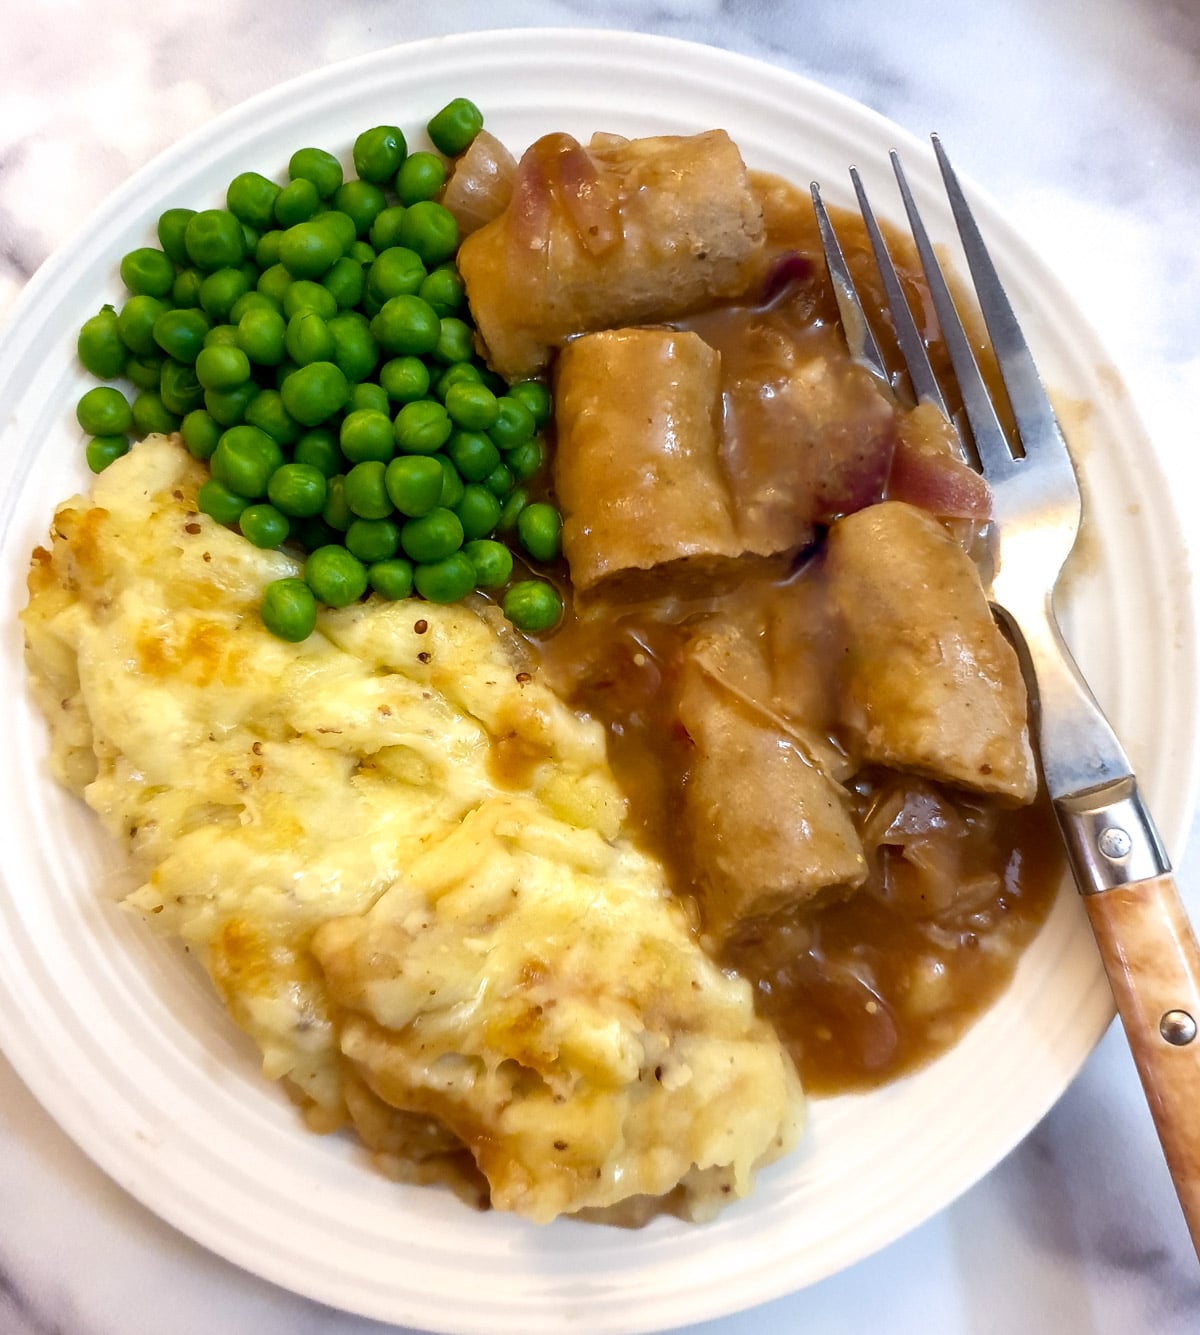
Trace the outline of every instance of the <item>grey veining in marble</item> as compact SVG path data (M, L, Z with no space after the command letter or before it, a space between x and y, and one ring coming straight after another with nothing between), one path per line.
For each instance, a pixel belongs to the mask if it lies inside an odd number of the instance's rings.
M1195 422L1200 410L1200 245L1200 6L1193 0L999 0L971 5L958 0L621 0L497 0L486 7L459 0L419 5L396 0L180 1L156 6L133 0L33 0L0 8L0 318L36 268L116 185L183 134L257 91L324 64L414 38L487 26L575 25L625 27L708 42L788 66L862 101L918 134L940 129L961 168L985 186L1058 272L1110 349L1149 427L1179 495L1194 495L1200 477ZM1189 1335L1200 1330L1200 1280L1122 1037L1112 1030L1065 1097L1021 1147L947 1211L873 1258L800 1294L698 1329L707 1335L795 1331L905 1335ZM316 1305L243 1274L161 1223L95 1169L47 1117L0 1057L0 1335L367 1335L385 1328ZM1194 915L1200 906L1200 840L1194 827L1179 878Z

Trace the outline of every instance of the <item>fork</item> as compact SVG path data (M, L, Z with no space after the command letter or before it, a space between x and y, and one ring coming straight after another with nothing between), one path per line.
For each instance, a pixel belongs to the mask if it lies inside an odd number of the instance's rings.
M959 390L969 433L963 433L965 458L981 471L993 492L991 607L1013 638L1029 689L1044 780L1057 816L1071 868L1082 896L1194 1247L1200 1252L1200 953L1131 764L1062 639L1053 608L1054 587L1078 532L1081 513L1080 489L1057 419L969 206L937 135L932 143L1015 423L1017 442L1011 448L895 150L891 161ZM849 170L914 396L950 416L857 169ZM815 181L812 199L844 330L855 355L890 388L891 380Z

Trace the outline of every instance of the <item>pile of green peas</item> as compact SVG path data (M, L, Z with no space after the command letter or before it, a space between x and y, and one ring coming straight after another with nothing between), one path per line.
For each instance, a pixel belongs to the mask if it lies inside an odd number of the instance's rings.
M562 617L562 599L548 579L514 579L514 547L529 561L549 565L560 557L561 516L553 505L529 497L546 460L540 433L552 413L551 393L540 380L507 385L478 359L462 281L454 262L460 238L455 217L438 202L450 159L466 150L484 123L476 105L457 97L429 121L426 132L438 152L410 151L399 126L373 126L354 140L352 179L332 153L306 146L291 156L284 186L250 170L230 182L224 209L169 208L157 221L158 247L141 247L124 256L119 273L130 295L119 310L108 304L82 326L77 343L81 363L98 380L128 379L136 389L132 402L115 386L87 390L76 406L90 468L98 473L130 449L130 435L180 432L188 450L211 470L198 495L199 509L263 549L291 542L306 554L302 578L277 580L266 588L260 613L269 631L297 643L314 630L318 605L345 607L371 590L385 598L455 603L476 588L502 595L502 608L518 630L550 631Z

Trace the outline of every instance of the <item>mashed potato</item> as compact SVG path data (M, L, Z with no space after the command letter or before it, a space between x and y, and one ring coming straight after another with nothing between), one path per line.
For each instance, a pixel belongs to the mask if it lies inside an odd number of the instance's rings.
M598 725L571 712L525 668L503 620L492 607L375 601L323 613L311 639L291 646L266 633L256 612L264 584L296 570L287 554L260 551L195 510L202 470L173 439L150 438L98 478L92 502L77 497L56 513L51 549L35 551L25 623L33 687L52 727L54 774L85 799L128 852L141 884L125 901L155 926L196 946L232 1016L261 1048L265 1075L289 1082L315 1130L351 1123L394 1172L411 1180L483 1177L492 1204L537 1219L666 1194L693 1216L750 1187L754 1168L789 1148L798 1134L802 1103L793 1069L770 1027L755 1017L749 987L711 964L667 891L662 868L632 845Z

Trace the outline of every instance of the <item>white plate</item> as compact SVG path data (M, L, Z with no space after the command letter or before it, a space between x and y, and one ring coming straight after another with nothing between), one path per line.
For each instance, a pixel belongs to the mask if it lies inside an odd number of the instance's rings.
M74 364L73 340L81 321L118 293L119 256L148 240L164 207L216 205L233 175L249 167L278 176L293 149L312 142L347 156L356 132L379 122L398 122L417 139L426 116L459 93L477 100L498 136L518 150L548 129L636 134L728 128L753 166L824 184L829 200L848 204L846 165L856 161L886 201L886 149L898 145L936 233L953 234L927 147L859 105L789 73L711 48L616 32L518 31L448 37L383 52L298 79L225 114L138 173L30 283L0 341L0 734L5 740L0 766L0 1043L32 1090L79 1145L135 1196L187 1234L245 1268L318 1300L397 1323L468 1332L656 1329L719 1315L786 1293L862 1258L936 1212L997 1163L1061 1094L1111 1018L1111 1001L1076 897L1064 892L1002 999L951 1053L917 1075L870 1095L817 1102L803 1148L763 1176L754 1195L703 1228L662 1219L638 1234L562 1221L543 1230L500 1214L474 1215L443 1192L395 1186L374 1174L348 1139L309 1136L280 1092L260 1079L255 1054L228 1021L198 968L104 898L104 876L118 861L87 812L47 779L44 728L26 697L17 625L29 550L43 538L55 503L87 482L71 408L87 383ZM1093 684L1131 750L1169 845L1180 846L1194 780L1194 630L1174 592L1187 555L1148 442L1101 350L1052 275L976 189L968 189L1049 384L1090 413L1068 412L1085 476L1091 541L1072 581L1066 627Z

